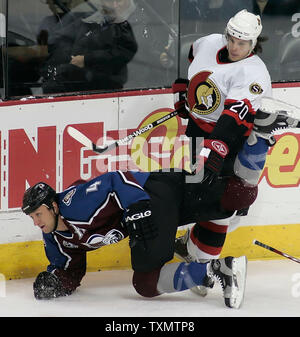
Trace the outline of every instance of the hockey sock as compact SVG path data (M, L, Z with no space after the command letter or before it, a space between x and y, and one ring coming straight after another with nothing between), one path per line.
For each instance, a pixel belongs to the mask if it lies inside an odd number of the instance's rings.
M242 150L242 151L239 152L238 156L242 164L248 168L254 170L262 170L264 166L269 146L264 138L257 137L257 143L253 145L250 145L246 142Z
M195 224L191 230L189 239L187 242L187 250L190 255L197 261L214 259L218 258L222 250L226 237L227 230L229 222L229 218L222 219L209 221L200 221Z
M203 284L204 277L206 276L206 267L207 263L202 263L192 262L190 263L181 263L177 269L174 276L174 287L177 291L181 291Z
M164 265L161 270L160 275L157 286L157 290L161 293L168 293L177 292L189 289L199 285L202 285L205 277L207 276L207 263L199 263L195 262L187 263L181 262L183 263L175 263Z
M246 141L241 151L239 152L234 165L234 170L236 175L251 184L256 185L258 182L260 175L265 163L266 157L269 147L269 146L266 140L257 136L257 142L253 145L249 145Z

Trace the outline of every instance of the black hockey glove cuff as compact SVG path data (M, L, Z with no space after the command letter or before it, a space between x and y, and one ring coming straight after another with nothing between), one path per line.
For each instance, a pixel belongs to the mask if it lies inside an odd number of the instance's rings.
M175 80L175 81L172 85L172 89L174 97L174 107L180 117L185 119L189 118L189 112L187 106L187 92L189 81L186 79L179 78Z
M40 273L39 273L34 283L33 284L34 295L36 299L49 299L64 296L70 295L72 293L66 289L64 289L58 277L50 272L45 271Z
M149 200L143 200L129 206L126 213L124 221L129 234L130 243L129 241L131 249L138 244L142 244L146 250L147 248L146 241L154 239L158 234L157 228L153 222L151 206Z

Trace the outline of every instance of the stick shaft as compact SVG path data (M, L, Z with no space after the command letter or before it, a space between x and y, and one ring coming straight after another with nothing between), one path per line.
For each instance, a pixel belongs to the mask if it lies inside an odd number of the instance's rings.
M176 116L179 113L175 110L170 113L141 128L132 132L132 133L125 137L117 141L116 140L117 146L122 145L125 143L138 136L159 125Z
M68 127L67 131L69 135L88 148L93 151L97 153L103 154L103 153L113 149L114 148L127 143L132 139L148 131L157 126L178 115L178 111L175 110L170 113L139 129L134 131L130 134L123 138L118 140L111 144L101 147L96 146L92 141L79 131L70 126Z
M294 257L290 255L276 249L257 240L255 240L254 243L255 244L261 247L271 251L277 254L285 257L295 262L300 263L300 259Z

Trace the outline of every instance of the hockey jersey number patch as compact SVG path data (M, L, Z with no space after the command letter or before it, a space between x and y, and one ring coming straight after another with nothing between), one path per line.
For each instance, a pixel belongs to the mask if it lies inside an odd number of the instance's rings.
M248 99L238 100L240 101L235 100L231 100L227 99L225 101L223 114L229 115L229 116L233 117L238 125L244 125L247 129L251 130L253 126L254 118L256 112L253 108L249 100Z
M243 101L237 101L236 103L232 103L229 108L229 110L237 114L240 120L244 120L246 116L249 111L249 108L247 104Z

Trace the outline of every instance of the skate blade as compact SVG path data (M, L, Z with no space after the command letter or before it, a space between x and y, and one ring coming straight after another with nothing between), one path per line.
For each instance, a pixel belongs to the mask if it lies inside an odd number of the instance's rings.
M190 288L190 291L199 296L203 297L207 296L208 292L207 287L203 286L195 286L197 287Z
M235 258L232 260L233 282L230 297L225 299L225 303L228 307L237 309L240 308L243 302L244 298L246 284L247 268L247 257L245 256L240 256L242 257Z

